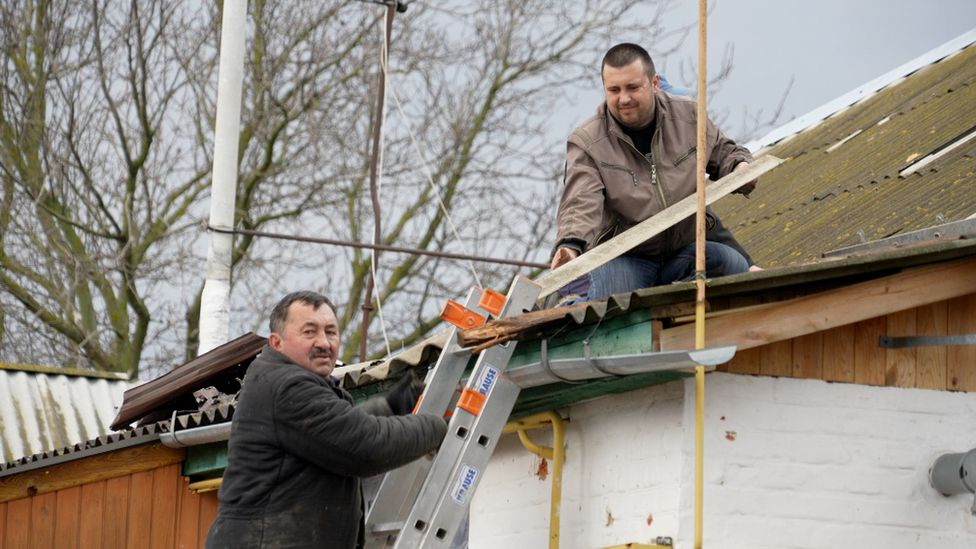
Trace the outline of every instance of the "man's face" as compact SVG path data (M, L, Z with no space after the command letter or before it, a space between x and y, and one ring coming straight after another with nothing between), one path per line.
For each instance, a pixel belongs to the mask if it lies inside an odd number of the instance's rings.
M281 333L272 332L269 337L270 346L280 352L302 367L322 375L329 375L334 369L339 347L339 333L337 319L331 308L324 304L317 309L306 303L296 301L289 306L287 317Z
M655 74L652 81L648 79L642 61L638 59L626 66L617 68L607 65L603 66L603 81L606 100L609 110L616 120L627 127L638 128L645 126L651 121L654 115L654 96L659 89L659 77Z

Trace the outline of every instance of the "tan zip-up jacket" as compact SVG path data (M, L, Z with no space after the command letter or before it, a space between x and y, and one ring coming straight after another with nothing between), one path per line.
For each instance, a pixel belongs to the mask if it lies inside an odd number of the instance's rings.
M582 123L568 138L565 184L557 215L557 237L555 249L564 244L585 251L654 215L671 205L696 192L696 101L660 92L655 95L656 130L651 140L652 162L637 151L618 123L609 113L605 102L598 107L596 114ZM753 161L749 151L726 136L709 120L707 126L707 172L714 181L732 172L737 163ZM631 255L663 259L694 240L694 215L632 250Z

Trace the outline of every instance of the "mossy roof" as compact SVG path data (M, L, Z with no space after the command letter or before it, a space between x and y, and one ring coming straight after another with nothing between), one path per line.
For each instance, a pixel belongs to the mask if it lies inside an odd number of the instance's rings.
M970 139L912 174L898 175L914 163L947 148L976 129L976 45L971 45L939 61L926 66L807 129L760 152L789 160L763 176L750 200L734 194L719 201L714 209L759 264L768 268L817 261L826 251L970 217L976 212L976 139Z

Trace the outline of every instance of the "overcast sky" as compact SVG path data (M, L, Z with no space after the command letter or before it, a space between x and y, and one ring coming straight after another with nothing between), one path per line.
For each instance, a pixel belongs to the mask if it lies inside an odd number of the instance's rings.
M793 76L795 80L785 103L783 122L803 114L875 78L976 27L976 0L719 0L708 21L709 71L718 69L726 43L734 43L734 68L730 79L709 100L710 111L728 111L727 131L740 124L742 108L773 110ZM677 9L669 15L677 24L695 22L698 1L682 0ZM589 115L599 98L599 89L590 94L580 94L580 101L584 106L579 120ZM697 35L692 34L685 42L681 56L693 62L697 60ZM662 71L673 82L681 79L677 58L670 58ZM688 75L689 84L694 84L695 75Z

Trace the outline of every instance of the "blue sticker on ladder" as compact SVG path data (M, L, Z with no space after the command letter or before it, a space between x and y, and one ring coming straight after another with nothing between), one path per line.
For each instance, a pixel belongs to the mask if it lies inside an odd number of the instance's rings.
M492 367L486 367L484 371L482 372L477 388L478 393L484 395L488 394L495 382L499 374L499 370Z
M472 488L478 475L478 470L463 463L459 475L452 490L451 495L452 499L459 505L464 505L468 493Z

